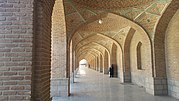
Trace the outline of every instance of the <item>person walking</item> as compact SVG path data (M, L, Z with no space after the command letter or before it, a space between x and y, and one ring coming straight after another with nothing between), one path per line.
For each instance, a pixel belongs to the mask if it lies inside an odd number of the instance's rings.
M113 68L113 63L109 69L110 75L110 77L113 77L113 73L114 75L113 71L114 73Z

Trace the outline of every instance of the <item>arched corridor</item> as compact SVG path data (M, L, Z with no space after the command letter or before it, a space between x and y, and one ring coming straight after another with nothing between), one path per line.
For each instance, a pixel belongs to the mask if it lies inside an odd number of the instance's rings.
M73 84L71 84L71 96L69 97L56 97L51 101L177 101L179 100L169 97L153 96L145 92L145 89L142 87L140 87L130 83L121 83L119 79L117 78L109 78L109 76L107 75L103 75L103 74L96 71L88 68L86 67L81 67L78 72L75 79L75 83Z
M75 100L84 90L91 95L86 97L92 100L99 100L103 97L109 100L114 100L120 98L124 100L129 96L138 99L136 96L143 96L141 99L148 97L155 101L157 101L164 98L173 100L175 99L179 99L179 51L179 0L0 0L0 101L50 101L54 98L59 97L61 98L72 95L67 100ZM84 58L88 63L83 65L89 67L79 72L84 75L78 74L81 66L80 61ZM103 95L88 92L87 87L91 88L90 91L98 92ZM111 76L111 80L108 76L110 70ZM135 96L133 91L138 92ZM113 86L119 88L114 90ZM77 88L81 92L76 92ZM113 69L109 69L112 65ZM116 92L113 96L112 92ZM111 90L111 93L106 91Z

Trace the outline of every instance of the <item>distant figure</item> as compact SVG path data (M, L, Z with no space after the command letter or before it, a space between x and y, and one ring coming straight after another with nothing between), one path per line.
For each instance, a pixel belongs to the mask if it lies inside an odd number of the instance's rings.
M114 73L113 68L113 63L109 69L110 75L110 77L113 77Z

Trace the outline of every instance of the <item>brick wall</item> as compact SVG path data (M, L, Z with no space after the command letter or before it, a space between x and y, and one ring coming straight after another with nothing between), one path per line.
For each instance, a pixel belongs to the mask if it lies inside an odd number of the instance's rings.
M168 80L168 88L166 87L162 87L169 90L168 91L168 94L177 98L178 98L178 96L175 90L173 89L177 89L175 85L178 85L177 80L175 77L177 73L178 69L174 70L175 72L176 73L171 73L175 67L176 69L177 64L174 65L172 62L176 62L175 61L176 58L172 58L176 56L177 56L177 47L175 51L175 48L174 48L177 42L176 40L178 40L176 34L173 34L178 31L176 30L177 24L175 25L177 22L176 18L175 21L172 21L170 20L172 19L177 10L178 10L179 6L179 1L177 0L172 0L172 1L164 12L160 19L158 23L155 31L154 48L154 66L156 75L155 76L159 78L164 77L165 79L164 81ZM171 21L171 24L169 27L167 26L169 25L170 21ZM168 30L168 32L167 34L166 31L167 30ZM165 40L165 39L167 39L166 43ZM170 48L173 47L174 49ZM167 85L167 81L166 84L164 85ZM172 22L176 22L174 23L172 23ZM172 38L172 42L171 40ZM166 47L166 51L165 49ZM172 26L174 27L171 27Z
M9 100L18 101L30 101L31 97L31 89L32 81L31 83L32 75L32 57L33 35L33 4L34 0L0 0L0 101L11 101Z
M178 66L179 64L179 33L178 35L179 29L178 30L179 26L179 11L178 9L175 15L174 15L169 24L166 32L166 38L165 42L166 48L166 65L168 85L168 94L175 97L179 99L179 70Z
M131 81L136 84L140 86L142 86L146 88L146 78L148 78L152 77L152 62L151 51L151 47L150 40L146 33L141 32L137 31L136 31L133 36L131 41L130 48L130 58L129 62L130 60L131 74L131 79L132 77ZM139 44L140 43L142 44L140 48L140 52L141 56L140 55L141 61L140 63L141 69L138 69L138 65L137 60L138 56L137 52L138 50L137 48Z
M131 74L130 59L130 46L132 38L136 30L132 28L131 27L126 35L124 40L126 40L122 43L123 45L123 49L124 53L123 62L124 63L123 66L124 70L123 68L124 72L123 75L124 79L123 77L125 83L126 82L131 82ZM126 28L125 30L127 30Z
M153 62L154 60L154 67L156 71L156 72L155 76L160 77L166 77L166 67L165 54L164 56L165 52L165 44L164 46L165 38L165 34L168 24L178 8L179 8L179 1L177 0L172 0L172 1L166 9L160 19L156 27L155 31L155 35L153 43L154 45L153 51L154 55L153 58L154 56Z

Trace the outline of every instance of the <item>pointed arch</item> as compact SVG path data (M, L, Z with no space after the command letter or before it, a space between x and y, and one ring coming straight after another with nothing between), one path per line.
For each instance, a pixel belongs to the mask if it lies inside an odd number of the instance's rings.
M165 51L166 67L166 72L167 76L165 77L167 77L168 91L169 96L172 96L178 99L179 99L179 96L175 96L178 95L179 95L179 93L177 89L171 89L173 88L177 88L179 85L179 83L176 82L179 82L179 67L178 69L179 61L179 8L177 11L170 21L167 27L167 29L165 33L166 33L165 36ZM170 82L175 82L173 83ZM174 93L175 92L177 93Z
M167 27L170 21L176 12L179 8L179 1L177 0L172 0L172 1L166 9L159 21L157 25L155 30L154 45L154 57L155 77L166 77L166 66L165 53L165 35ZM165 73L162 73L158 71L160 71L165 72Z

